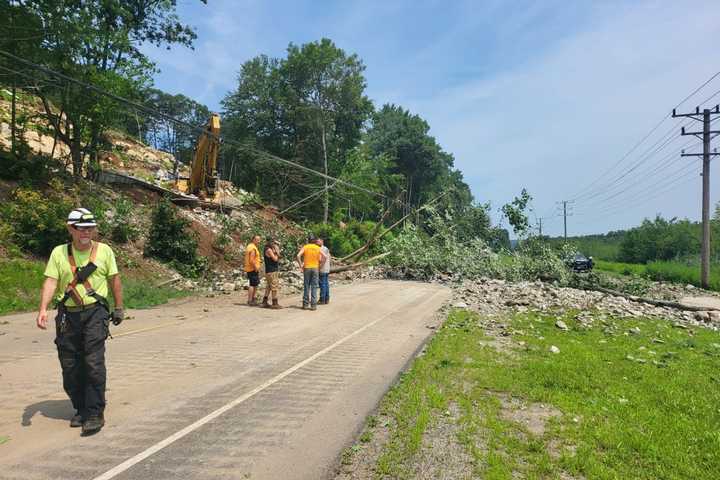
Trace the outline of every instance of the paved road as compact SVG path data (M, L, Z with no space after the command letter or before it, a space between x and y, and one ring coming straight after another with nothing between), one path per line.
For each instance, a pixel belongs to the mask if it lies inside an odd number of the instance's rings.
M276 311L239 306L244 292L219 298L193 300L161 308L134 312L135 316L113 331L115 338L107 342L109 367L107 425L98 435L84 438L67 426L72 410L62 391L59 369L51 333L34 329L32 315L0 316L0 437L11 438L0 446L0 478L15 479L265 479L313 479L329 477L342 448L350 443L368 415L438 321L435 313L450 296L449 290L435 285L407 282L376 281L334 288L332 303L313 312L292 308Z
M683 297L680 301L681 304L690 306L695 307L705 308L709 310L720 310L720 298L711 296L686 296L688 297Z

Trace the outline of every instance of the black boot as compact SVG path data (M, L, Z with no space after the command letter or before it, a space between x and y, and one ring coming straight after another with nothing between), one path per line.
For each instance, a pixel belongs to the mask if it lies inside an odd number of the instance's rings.
M82 427L82 435L86 436L94 434L100 431L104 425L104 417L101 413L100 415L91 415L83 422Z
M262 301L262 307L266 308L270 308L270 304L268 302L268 298L269 297L265 296Z
M83 423L83 421L82 417L78 411L71 419L70 422L70 427L75 428L82 427Z

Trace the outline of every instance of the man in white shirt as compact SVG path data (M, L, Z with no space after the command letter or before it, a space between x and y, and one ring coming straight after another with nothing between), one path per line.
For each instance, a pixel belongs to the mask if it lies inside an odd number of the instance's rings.
M329 276L331 265L331 255L329 249L324 244L323 239L318 239L318 244L321 248L321 252L324 254L325 260L321 263L319 271L319 278L320 296L318 304L325 305L329 303Z

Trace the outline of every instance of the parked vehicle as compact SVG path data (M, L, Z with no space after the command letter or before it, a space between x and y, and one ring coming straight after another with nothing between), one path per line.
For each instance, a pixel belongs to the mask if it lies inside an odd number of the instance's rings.
M571 258L568 262L568 266L575 272L588 272L592 270L594 263L592 257L587 257L579 252Z

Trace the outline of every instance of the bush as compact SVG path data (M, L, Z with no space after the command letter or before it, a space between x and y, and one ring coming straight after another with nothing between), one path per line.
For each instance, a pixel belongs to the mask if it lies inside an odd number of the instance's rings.
M339 225L318 223L309 225L308 228L313 234L323 239L334 257L343 257L355 251L366 244L376 226L376 222L352 220L341 227ZM370 254L378 253L383 250L378 242L370 247ZM382 238L382 242L386 243L392 239L391 233Z
M136 240L139 235L139 230L135 224L131 215L133 207L133 203L125 199L119 199L115 204L115 209L111 218L108 222L110 230L110 236L113 241L119 243L125 243Z
M232 244L233 240L232 235L239 229L239 223L226 214L219 214L216 218L220 224L221 228L213 243L213 248L223 252Z
M192 277L200 276L207 269L207 260L203 257L199 256L197 252L197 242L192 233L188 231L189 221L179 216L176 209L168 199L162 199L152 214L152 222L144 254L168 262L175 269L184 275Z
M18 188L11 194L11 201L0 206L0 217L9 228L9 235L12 241L21 248L34 254L42 256L48 256L54 247L69 240L66 225L67 214L73 207L65 198L51 190L46 194L27 188Z
M27 145L23 142L19 142L17 147L17 154L13 156L10 152L4 151L0 151L0 178L19 181L26 185L39 185L46 184L52 177L57 175L63 171L63 166L55 159L32 153Z

